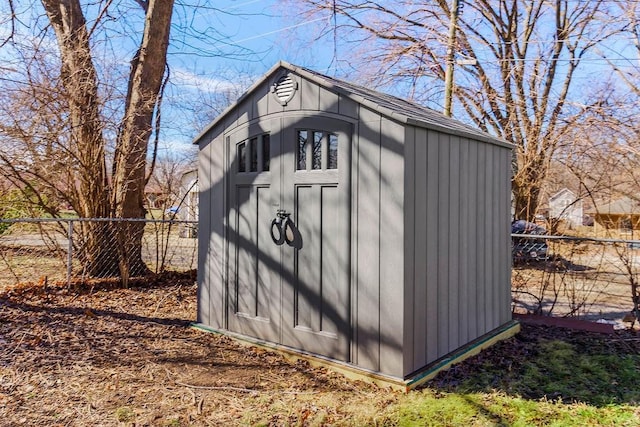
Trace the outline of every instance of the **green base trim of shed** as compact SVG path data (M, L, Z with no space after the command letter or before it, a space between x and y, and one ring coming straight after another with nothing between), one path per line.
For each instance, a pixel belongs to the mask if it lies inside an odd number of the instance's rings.
M516 321L511 321L480 337L446 356L437 360L419 371L414 373L403 379L389 376L344 362L333 360L324 356L238 334L229 331L212 328L200 323L191 323L192 328L203 331L227 336L235 339L239 344L247 346L255 346L277 352L292 361L304 360L314 367L327 368L339 373L352 380L358 380L406 392L419 386L433 378L440 372L447 369L453 365L477 354L499 341L507 339L517 334L520 330L520 323Z
M515 336L520 330L520 322L512 320L469 343L455 351L435 361L416 373L410 375L406 381L408 390L412 389L432 379L440 372L448 369L453 365L473 356L478 354L483 350L498 342Z

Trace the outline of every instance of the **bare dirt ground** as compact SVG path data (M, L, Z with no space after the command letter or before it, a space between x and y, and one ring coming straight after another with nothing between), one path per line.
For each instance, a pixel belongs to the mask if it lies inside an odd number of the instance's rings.
M193 274L167 274L145 283L132 283L130 289L115 289L106 281L78 285L75 289L43 283L20 285L0 294L0 425L60 426L307 425L394 425L394 417L387 409L402 398L399 393L346 379L340 375L323 369L314 369L304 362L289 362L277 354L254 347L242 346L230 338L189 328L196 314L196 291ZM526 354L526 346L533 345L542 329L524 325L522 334L481 353L481 361L494 360L496 365L505 362L505 355ZM470 376L478 368L470 361L457 366L453 373ZM458 380L450 374L431 383L439 387ZM545 328L544 335L566 336L566 331ZM590 336L590 345L603 338Z

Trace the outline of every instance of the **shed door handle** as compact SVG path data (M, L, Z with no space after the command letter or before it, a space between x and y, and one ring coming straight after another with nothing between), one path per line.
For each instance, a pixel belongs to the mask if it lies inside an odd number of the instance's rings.
M289 216L291 214L284 210L278 210L276 214L276 218L272 220L270 229L271 237L274 243L279 246L284 244L285 240L290 246L293 241L294 237L293 228Z

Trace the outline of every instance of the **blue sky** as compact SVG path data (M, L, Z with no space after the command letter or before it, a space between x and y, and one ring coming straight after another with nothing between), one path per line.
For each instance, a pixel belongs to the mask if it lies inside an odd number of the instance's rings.
M294 35L295 31L315 31L325 18L308 20L292 14L292 8L276 0L190 0L183 5L176 1L168 60L171 78L163 106L164 127L161 138L165 150L188 150L192 139L199 132L188 119L189 111L180 111L191 100L208 93L216 93L229 87L241 74L245 87L255 81L280 60L306 66L322 72L329 72L333 51L332 40L320 40L310 49L308 45L302 45ZM112 17L124 17L124 19L104 19L103 32L94 38L94 51L97 67L111 77L115 74L127 75L130 61L137 49L144 15L140 7L132 0L113 3L111 13ZM16 0L14 5L20 19L16 29L16 39L20 41L39 40L48 22L39 2ZM1 70L8 70L12 63L20 60L10 48L0 51ZM85 3L88 26L92 26L100 5ZM0 23L5 22L10 13L7 5L2 2L0 6ZM57 45L51 36L44 41L47 51L56 52ZM10 34L10 25L0 25L0 35L5 37ZM115 89L122 97L127 88L125 84ZM192 7L199 2L202 6Z
M349 63L350 53L337 46L337 63L334 57L334 43L331 31L324 37L310 44L322 27L331 28L333 18L328 15L311 19L297 15L290 1L266 0L192 0L186 8L177 3L174 14L174 26L168 60L171 74L171 87L168 91L169 105L180 106L203 93L215 93L228 86L240 74L251 83L258 79L280 59L324 73L358 81L358 72L351 69ZM143 15L133 0L117 3L127 20L114 22L116 28L109 36L119 37L119 41L103 43L107 54L116 52L114 60L125 71L135 50L137 33L126 29L140 23ZM188 145L199 130L189 129L188 112L167 111L166 126L162 136L165 144L173 148ZM587 67L583 67L577 85L589 86L603 72L604 64L601 59L590 62ZM622 57L637 58L634 52L628 52L630 44L627 40L623 46L613 44L605 53L609 58ZM28 8L30 2L17 1L18 8L43 22L41 11ZM204 6L197 8L190 7L196 1L200 1ZM631 65L622 60L617 63L622 67ZM402 87L396 84L393 88L401 93ZM0 27L0 33L9 31ZM30 22L25 15L24 23Z
M297 16L286 16L292 13L290 9L285 9L281 1L270 0L225 0L215 2L216 10L204 8L186 11L177 6L174 18L175 27L172 31L172 42L169 52L169 56L174 96L189 96L197 93L222 91L234 80L234 76L240 74L252 82L257 80L278 61L283 60L331 75L335 70L333 39L326 37L315 42L312 50L308 45L304 45L294 36L296 32L315 32L326 18L303 19ZM193 135L167 129L164 138L171 141L171 149L180 148L181 144L188 143ZM186 31L181 22L188 22L190 28Z
M191 38L187 44L175 39L169 53L171 62L178 63L182 71L214 79L215 72L234 71L239 69L252 72L258 77L280 60L282 60L309 67L322 72L329 72L334 48L331 40L325 39L315 42L311 51L308 45L303 46L294 36L295 31L315 31L315 27L326 19L318 18L308 20L286 16L291 11L283 9L282 2L271 0L226 0L215 2L219 11L203 9L196 11L190 23L195 30L207 35L206 39ZM182 19L178 9L176 19Z

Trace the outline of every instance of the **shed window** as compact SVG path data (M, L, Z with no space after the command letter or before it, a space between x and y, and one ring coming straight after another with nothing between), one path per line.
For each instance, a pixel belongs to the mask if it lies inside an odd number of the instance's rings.
M265 133L262 137L262 171L270 171L270 135Z
M313 133L313 144L312 151L313 155L312 160L312 169L322 169L322 147L323 133L315 131Z
M238 143L237 150L238 172L245 172L246 170L246 146L245 142L243 142L239 144Z
M306 170L306 152L307 132L306 130L298 131L298 139L297 162L297 170Z
M329 134L328 150L328 154L327 169L338 169L338 139L337 135L333 134Z
M250 157L251 161L250 166L250 171L252 172L256 172L258 167L258 139L259 138L255 137L249 140Z
M270 138L269 134L263 134L258 136L252 137L237 144L237 153L238 171L239 173L250 172L265 172L269 171L270 165Z
M338 165L338 136L333 133L315 130L297 130L297 170L301 171L312 170L318 170L337 169ZM311 160L308 163L307 159Z

